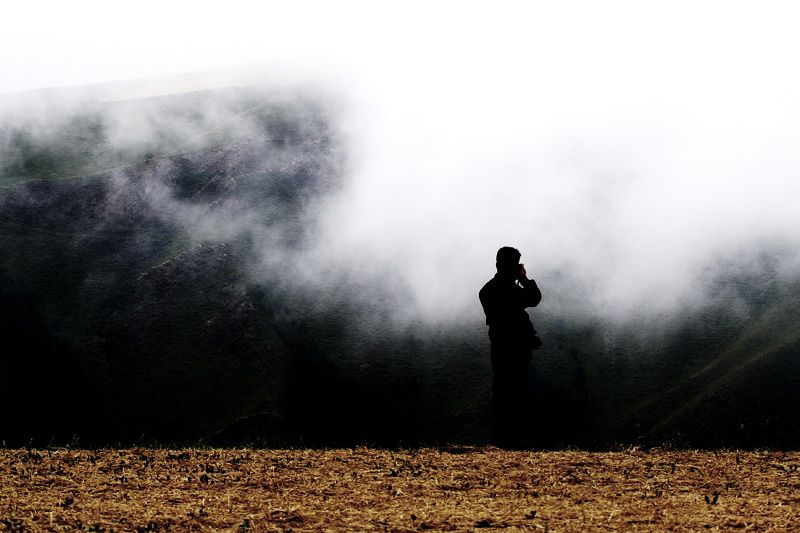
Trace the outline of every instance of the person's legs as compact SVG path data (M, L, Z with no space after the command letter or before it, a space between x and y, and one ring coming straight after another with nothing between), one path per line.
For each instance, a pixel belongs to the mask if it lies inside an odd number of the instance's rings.
M523 357L518 353L502 353L493 349L492 354L493 382L492 395L493 424L492 428L493 442L497 445L503 447L515 447L521 445L524 436L527 432L526 422L528 362L527 354Z

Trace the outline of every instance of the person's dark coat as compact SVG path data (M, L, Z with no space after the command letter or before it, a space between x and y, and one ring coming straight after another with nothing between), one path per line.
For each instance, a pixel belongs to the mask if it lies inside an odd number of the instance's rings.
M516 353L525 352L529 354L530 350L537 349L541 344L525 309L537 306L541 300L542 296L536 282L525 277L520 277L519 286L513 277L498 272L494 277L485 284L479 293L479 298L486 316L486 322L489 327L489 335L493 352L511 352Z

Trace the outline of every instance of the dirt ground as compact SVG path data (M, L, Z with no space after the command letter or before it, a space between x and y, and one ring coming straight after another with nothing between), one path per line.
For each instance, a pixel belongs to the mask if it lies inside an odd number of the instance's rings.
M539 452L460 447L456 448L392 451L365 448L322 450L188 449L0 450L0 530L160 531L170 529L301 531L309 530L388 531L508 529L539 531L634 530L800 530L800 452L704 452L631 450L607 453L573 451Z

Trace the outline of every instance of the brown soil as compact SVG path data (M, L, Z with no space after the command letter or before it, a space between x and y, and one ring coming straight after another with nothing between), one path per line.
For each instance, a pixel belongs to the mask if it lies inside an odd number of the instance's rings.
M703 452L631 450L613 453L504 451L493 448L464 448L393 451L360 448L328 450L185 449L32 450L0 450L0 531L33 529L106 531L210 529L245 530L460 530L514 528L535 531L636 530L800 530L800 452Z

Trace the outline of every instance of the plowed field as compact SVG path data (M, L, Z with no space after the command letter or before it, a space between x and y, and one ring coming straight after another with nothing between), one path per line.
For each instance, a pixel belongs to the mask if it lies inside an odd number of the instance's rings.
M800 530L800 452L704 452L631 450L611 453L505 451L493 448L463 448L392 451L363 448L322 450L185 449L136 449L88 450L0 450L0 530L39 530L142 531L200 529L217 530L383 530L398 531L514 528L535 531L636 530Z

